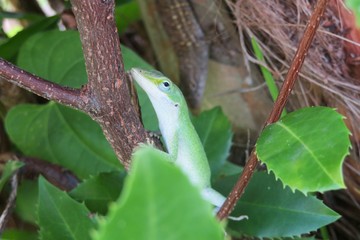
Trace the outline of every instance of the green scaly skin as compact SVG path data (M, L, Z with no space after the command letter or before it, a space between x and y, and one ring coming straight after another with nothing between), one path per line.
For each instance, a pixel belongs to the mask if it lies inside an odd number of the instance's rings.
M160 72L153 70L149 71L135 68L130 72L133 78L148 95L157 115L159 122L159 126L166 146L169 159L175 163L189 178L193 185L197 186L201 191L203 198L219 209L226 198L211 188L210 181L210 169L207 158L200 140L191 122L189 115L189 111L183 95L180 89L165 76Z

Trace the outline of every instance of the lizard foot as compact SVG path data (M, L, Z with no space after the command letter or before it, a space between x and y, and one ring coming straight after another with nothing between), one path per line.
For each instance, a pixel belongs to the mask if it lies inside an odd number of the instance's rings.
M228 219L235 221L247 220L250 218L246 215L242 215L237 217L229 216L228 215Z
M150 137L152 137L156 138L160 140L161 132L157 131L148 131L147 129L147 133L148 133Z

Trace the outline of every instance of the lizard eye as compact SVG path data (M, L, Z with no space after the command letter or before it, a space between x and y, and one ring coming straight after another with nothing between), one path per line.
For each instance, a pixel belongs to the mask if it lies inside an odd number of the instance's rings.
M161 86L159 86L161 90L165 91L169 91L170 89L170 85L171 87L170 82L166 81L164 81L159 85Z

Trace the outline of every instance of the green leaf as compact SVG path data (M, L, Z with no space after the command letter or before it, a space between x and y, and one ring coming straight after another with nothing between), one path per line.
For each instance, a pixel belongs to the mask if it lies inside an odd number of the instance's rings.
M4 240L25 240L23 239L30 240L38 240L38 236L36 232L25 231L16 229L6 229L2 234L1 239Z
M90 218L91 214L84 205L79 203L72 199L64 192L51 185L44 178L40 177L39 180L39 204L38 211L40 230L40 239L46 240L50 239L55 240L74 239L80 240L90 239L90 230L95 228L95 223Z
M102 171L111 171L120 168L120 164L98 125L85 114L54 103L50 102L44 105L23 105L13 108L7 115L5 123L7 132L12 140L26 155L30 155L59 164L71 170L82 178L87 178L90 174L95 175ZM61 32L57 30L33 35L23 46L20 51L18 60L20 67L44 78L60 84L72 87L77 87L83 85L87 80L81 45L78 32L72 31Z
M229 233L236 236L246 235L250 236L274 238L275 237L291 237L306 233L313 231L338 219L339 215L327 207L319 200L312 196L306 196L297 191L294 194L288 187L283 188L281 181L276 181L274 175L261 172L256 172L252 178L244 194L240 199L234 211L231 215L234 216L247 215L250 219L239 221L229 221ZM229 193L239 176L234 176L223 178L216 182L213 186L224 194Z
M8 19L12 19L27 20L31 22L36 21L38 21L44 19L44 16L36 13L18 12L0 11L0 19L4 19L4 18Z
M0 192L1 192L3 188L6 183L17 169L18 169L24 165L22 162L16 161L7 161L3 169L2 170L2 174L0 180Z
M69 194L70 196L79 201L83 201L90 211L105 214L107 211L109 203L115 201L119 197L122 187L124 179L124 172L115 171L117 172L103 173L98 174L100 175L90 177L80 184L73 190Z
M164 160L163 153L152 148L146 147L136 151L131 171L125 182L124 189L118 202L110 207L110 212L103 222L101 222L99 230L93 238L97 240L120 239L134 239L138 240L167 239L180 240L224 239L224 233L219 222L215 218L212 213L211 207L201 196L198 189L191 185L187 177L174 165Z
M18 66L38 76L53 82L66 86L76 88L81 86L87 82L87 78L81 44L78 31L68 31L62 32L55 30L36 34L28 39L19 52L18 61Z
M139 7L136 1L130 1L132 2L125 3L115 8L115 19L119 34L123 33L130 24L134 22L139 21L141 18Z
M19 186L16 201L15 211L18 216L24 221L29 223L36 224L37 220L37 214L36 210L38 202L38 184L36 181L24 180L26 179L22 180Z
M1 57L9 61L14 61L16 56L18 53L19 49L26 40L33 35L41 31L49 30L50 29L55 27L59 19L59 16L55 16L53 17L45 18L36 22L25 29L18 33L13 37L9 39L0 45L0 57Z
M342 169L342 165L344 158L348 153L350 145L349 132L343 120L343 116L337 113L334 109L323 107L311 107L302 109L287 115L279 121L265 128L258 141L256 147L256 151L259 159L265 163L270 171L273 171L277 177L281 179L283 183L306 194L309 192L317 191L321 192L345 187L343 180Z
M110 146L103 135L102 131L98 124L92 120L85 114L58 104L51 102L45 105L37 105L25 104L16 106L9 111L6 118L5 125L7 132L12 140L16 145L25 155L37 157L60 165L72 171L81 178L86 178L104 171L112 171L121 168L119 162Z
M116 6L126 4L135 0L115 0L115 2Z
M279 92L279 91L271 72L267 68L262 65L258 64L266 84L271 96L273 101L275 102L278 96ZM265 63L265 59L261 48L254 37L251 37L251 42L252 48L257 59L261 62ZM287 113L285 108L282 112L282 117L286 115Z
M210 110L202 112L199 116L192 118L193 123L203 145L211 168L212 174L214 174L224 165L226 160L229 155L231 144L232 136L233 136L230 122L223 112L219 106Z
M217 175L212 175L212 179L215 181L222 178L234 175L240 176L241 172L242 172L243 168L228 161L225 162L225 163L219 170L216 174Z
M124 66L126 71L129 71L130 69L135 67L149 70L154 68L149 64L133 51L130 49L122 45L121 46L121 50L123 55L124 61Z

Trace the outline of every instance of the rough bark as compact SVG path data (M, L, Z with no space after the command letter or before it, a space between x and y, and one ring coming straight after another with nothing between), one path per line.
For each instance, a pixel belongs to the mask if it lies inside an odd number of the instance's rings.
M132 102L132 97L122 58L119 39L114 18L114 12L115 4L114 0L94 0L90 1L76 0L71 1L82 43L88 78L88 83L80 89L73 89L60 86L35 76L20 69L5 60L0 59L0 78L11 82L34 93L46 98L80 110L90 115L93 119L99 123L107 139L112 146L123 165L128 169L129 167L133 150L140 142L145 142L149 141L147 133L143 127L138 113Z
M134 108L131 103L131 99L129 87L126 80L126 75L121 55L120 44L114 19L114 9L115 5L114 1L108 0L86 1L76 0L72 0L73 11L76 17L82 43L88 77L87 94L92 102L91 116L100 124L106 137L114 149L117 155L126 168L128 168L132 151L135 146L140 142L146 142L146 133Z

